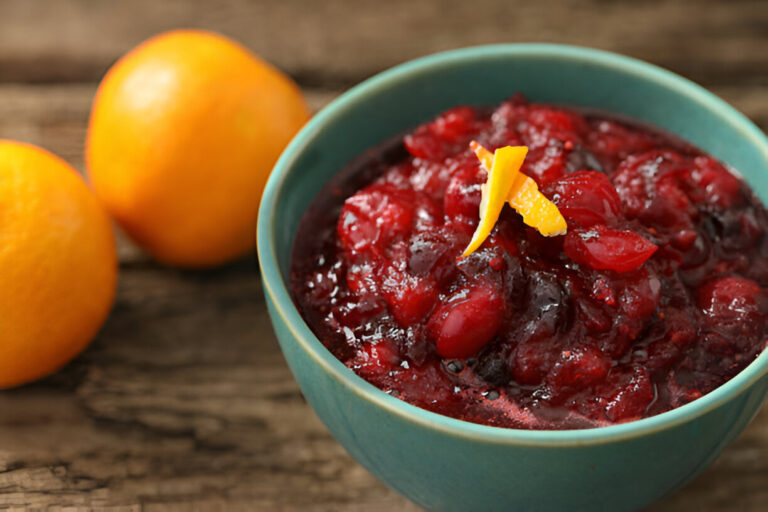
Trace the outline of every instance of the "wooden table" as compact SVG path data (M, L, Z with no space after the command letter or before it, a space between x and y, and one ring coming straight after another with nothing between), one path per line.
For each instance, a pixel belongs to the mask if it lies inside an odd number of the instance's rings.
M110 511L255 510L366 511L417 510L358 466L330 436L305 403L280 354L266 314L254 256L212 271L189 272L160 267L121 237L119 290L114 311L91 348L59 374L33 385L0 393L0 510L85 510ZM610 49L655 62L702 83L753 118L765 130L768 123L768 4L759 1L649 2L555 1L376 1L202 2L138 0L130 2L0 0L0 136L41 144L82 169L83 141L90 102L100 76L118 56L153 33L176 27L202 27L232 36L297 78L314 108L320 107L345 88L382 69L411 58L443 49L490 42L555 41ZM768 511L768 408L704 474L683 490L652 507L651 511Z

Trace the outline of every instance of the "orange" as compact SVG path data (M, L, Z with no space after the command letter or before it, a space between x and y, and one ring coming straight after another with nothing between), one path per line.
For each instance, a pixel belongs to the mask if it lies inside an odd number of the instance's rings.
M109 70L100 85L92 107L86 145L87 170L96 193L127 233L157 259L171 265L197 267L217 265L253 249L258 205L268 174L284 147L308 118L308 109L295 82L229 39L208 32L185 30L166 33L150 39L124 56Z
M86 347L103 323L112 305L116 286L117 266L115 243L109 216L79 174L63 160L37 147L0 139L0 320L0 388L16 386L50 374L72 359Z
M466 257L479 248L492 231L506 202L521 215L525 224L535 228L545 237L565 235L567 229L567 223L555 204L539 191L537 183L531 178L519 171L529 148L525 146L508 146L497 149L492 153L474 140L469 145L488 174L485 184L481 185L480 219L472 238L461 257Z

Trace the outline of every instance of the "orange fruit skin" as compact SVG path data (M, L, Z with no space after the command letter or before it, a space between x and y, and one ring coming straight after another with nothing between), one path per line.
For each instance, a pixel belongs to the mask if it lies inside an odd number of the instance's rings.
M81 352L94 337L106 318L114 300L117 275L117 262L114 236L108 214L80 175L63 160L35 146L0 139L0 292L0 388L13 387L53 373Z
M201 31L184 30L165 33L150 39L124 56L109 70L99 87L92 108L86 145L86 166L94 189L114 217L135 241L161 262L182 267L203 267L224 263L255 247L255 227L259 201L270 171L284 147L310 116L298 87L293 81L236 43L219 35Z

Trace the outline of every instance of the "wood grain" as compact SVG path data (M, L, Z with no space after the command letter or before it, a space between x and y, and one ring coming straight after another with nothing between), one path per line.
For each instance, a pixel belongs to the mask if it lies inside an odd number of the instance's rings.
M0 507L64 505L71 506L145 506L144 510L180 510L190 504L206 509L218 506L220 510L319 510L353 508L359 503L383 508L405 504L347 458L307 407L282 360L266 316L254 261L249 259L212 272L177 272L151 264L132 264L121 276L119 296L110 321L90 349L74 363L46 382L0 394Z
M122 236L120 242L121 276L116 304L109 321L90 348L64 370L40 383L0 393L0 510L151 512L199 511L365 511L418 510L360 468L333 440L304 401L283 360L268 321L253 256L205 273L180 271L156 265ZM87 116L98 78L120 54L157 31L178 27L205 27L233 36L300 80L314 109L321 107L348 85L393 64L425 53L464 45L506 41L558 41L612 49L664 65L702 82L768 130L768 10L762 2L621 1L527 2L482 1L376 2L371 1L201 2L136 0L132 2L0 0L0 136L39 144L64 157L80 170ZM649 509L655 512L687 510L763 512L768 504L768 408L764 408L752 424L699 479Z
M157 32L177 28L204 28L219 31L235 38L308 85L348 85L389 66L417 56L461 46L503 42L559 42L604 48L649 60L707 84L768 84L768 54L765 50L765 38L768 31L768 10L762 0L599 1L593 0L560 1L436 0L415 2L410 0L360 0L352 2L343 0L287 0L279 2L238 0L189 2L185 0L133 0L129 2L0 0L0 81L31 82L96 81L110 63L126 51Z

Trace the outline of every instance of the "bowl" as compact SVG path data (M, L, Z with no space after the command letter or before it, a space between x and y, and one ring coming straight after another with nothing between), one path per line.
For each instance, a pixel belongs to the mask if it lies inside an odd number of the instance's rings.
M288 287L291 250L299 220L323 185L342 167L360 153L431 118L450 107L466 104L497 104L519 90L531 100L604 109L648 122L686 139L739 171L764 201L768 200L768 138L743 115L696 84L653 65L607 52L562 45L512 44L474 47L432 55L390 69L349 90L313 118L288 146L273 170L261 202L258 224L258 252L268 308L282 351L309 404L338 441L367 470L410 500L431 510L567 510L571 511L636 510L684 485L717 457L754 417L768 391L768 350L722 387L682 407L646 419L595 429L560 431L532 431L499 428L470 423L426 411L389 396L355 374L329 352L307 326L293 302Z

